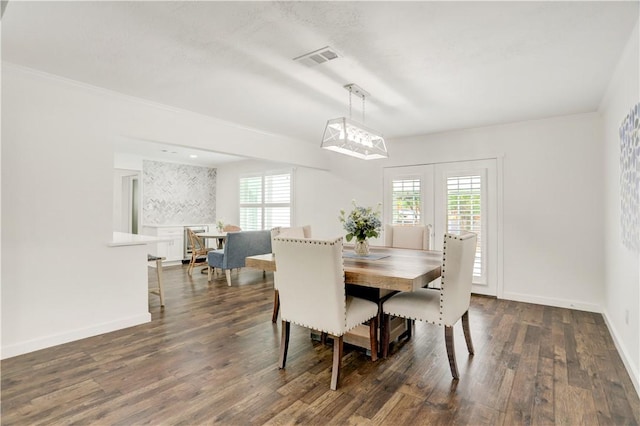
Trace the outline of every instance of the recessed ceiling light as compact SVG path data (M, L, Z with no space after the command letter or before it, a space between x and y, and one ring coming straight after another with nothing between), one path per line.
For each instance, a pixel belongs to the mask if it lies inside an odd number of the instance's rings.
M189 157L192 158L198 158L198 156L194 154L190 154Z

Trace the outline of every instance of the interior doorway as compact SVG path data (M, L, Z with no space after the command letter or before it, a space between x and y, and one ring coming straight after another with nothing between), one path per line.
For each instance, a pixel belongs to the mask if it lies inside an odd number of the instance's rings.
M114 190L113 229L116 231L134 234L140 233L141 213L141 194L140 171L134 170L114 169Z

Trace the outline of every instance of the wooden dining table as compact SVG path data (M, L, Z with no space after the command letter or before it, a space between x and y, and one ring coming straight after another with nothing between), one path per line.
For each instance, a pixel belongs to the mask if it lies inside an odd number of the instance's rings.
M438 251L429 251L383 247L371 247L369 256L363 257L354 255L352 247L345 246L343 250L343 261L347 294L368 299L378 303L380 317L382 302L398 291L414 291L425 286L441 276L442 252ZM345 335L345 342L370 350L369 330L368 326L360 325ZM246 266L269 271L276 271L276 258L273 253L246 257ZM391 340L395 340L406 332L405 320L396 318L391 321Z

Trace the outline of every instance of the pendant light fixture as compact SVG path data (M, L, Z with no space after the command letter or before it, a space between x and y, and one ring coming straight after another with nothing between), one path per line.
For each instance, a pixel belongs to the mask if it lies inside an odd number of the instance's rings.
M352 95L356 95L362 99L362 120L364 123L365 107L365 99L368 94L361 88L354 84L348 84L343 87L349 91L349 118L343 117L328 120L324 131L321 148L360 158L365 160L387 158L388 156L384 139L381 133L369 128L351 119L352 102Z

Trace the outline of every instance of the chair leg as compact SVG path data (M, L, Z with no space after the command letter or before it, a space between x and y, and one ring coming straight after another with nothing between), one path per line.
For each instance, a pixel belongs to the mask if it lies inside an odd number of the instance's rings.
M445 326L445 341L451 372L454 379L458 379L459 377L455 354L454 339L453 326Z
M469 354L474 354L474 349L470 332L469 321L469 314L468 309L462 316L462 322L463 330Z
M193 254L192 256L188 267L188 275L191 276L195 265L196 258Z
M214 268L213 268L209 266L207 268L208 273L207 278L208 281L211 281L212 277L212 273Z
M382 334L382 354L383 358L387 358L389 350L390 340L390 315L386 314L383 314L382 325L381 336Z
M378 338L377 333L378 335L378 317L376 314L370 321L370 336L371 358L372 361L376 361L378 357L378 346L377 342Z
M231 269L226 269L225 271L226 279L229 287L230 285L231 287Z
M406 319L406 329L407 327L406 336L407 340L410 340L412 337L413 329L414 323L415 325L415 320L410 319Z
M280 369L284 369L285 367L288 349L290 333L290 322L286 321L282 321L281 343L280 352L279 365L278 363Z
M334 337L333 356L332 376L331 381L331 390L336 390L339 379L341 361L343 353L343 335L338 337Z
M165 307L164 300L164 294L162 278L163 274L162 273L162 259L160 258L156 260L156 268L158 283L158 288L160 300L161 307Z
M279 300L279 292L276 288L274 291L274 304L272 318L272 322L276 324L279 308L280 303Z

